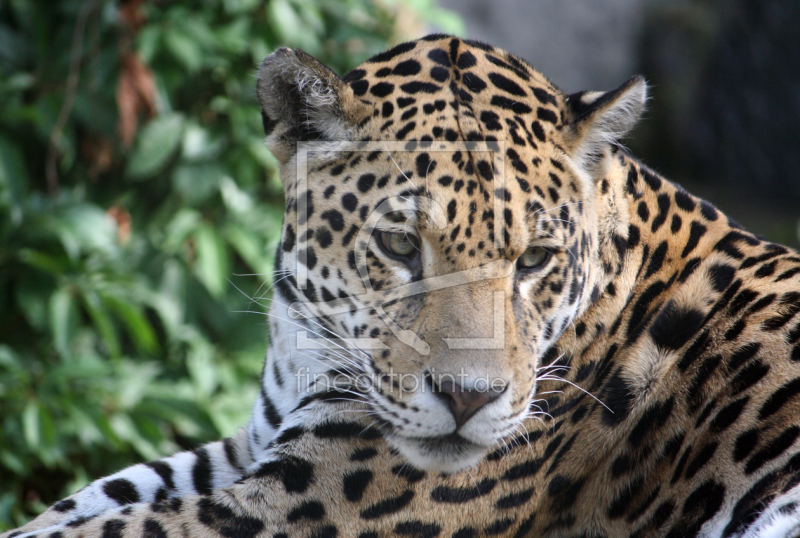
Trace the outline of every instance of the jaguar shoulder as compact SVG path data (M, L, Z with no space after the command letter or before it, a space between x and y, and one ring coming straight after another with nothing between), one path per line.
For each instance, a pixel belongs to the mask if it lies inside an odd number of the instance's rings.
M521 59L485 44L439 35L396 46L340 78L301 50L279 49L262 62L257 85L268 146L280 162L286 205L262 390L249 424L237 436L101 479L7 537L130 536L448 536L741 537L798 536L800 515L800 254L744 231L712 205L689 194L632 158L617 143L637 121L646 100L646 83L635 77L613 91L566 95Z

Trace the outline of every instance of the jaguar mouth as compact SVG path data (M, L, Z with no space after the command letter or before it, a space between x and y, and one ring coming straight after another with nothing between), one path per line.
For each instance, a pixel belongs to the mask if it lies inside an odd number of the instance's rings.
M447 435L432 437L412 437L396 436L392 438L392 443L409 461L414 466L428 470L446 473L454 473L476 465L482 458L489 447L477 444L466 439L457 433L452 433Z
M477 447L478 445L469 441L457 433L452 433L442 436L432 437L414 438L419 444L423 448L430 451L452 451L456 452L460 450L465 450L471 447Z

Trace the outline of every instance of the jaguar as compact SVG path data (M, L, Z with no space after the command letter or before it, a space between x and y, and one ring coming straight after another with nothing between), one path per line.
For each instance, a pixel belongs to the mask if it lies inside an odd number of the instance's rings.
M259 395L249 423L234 436L101 478L4 538L130 537L471 537L486 536L601 537L800 537L800 253L748 232L709 203L690 194L633 158L621 142L643 113L647 83L636 76L612 91L565 94L523 60L487 44L436 34L384 51L341 78L302 50L277 49L260 64L256 88L268 147L279 162L286 205L269 315L269 342Z

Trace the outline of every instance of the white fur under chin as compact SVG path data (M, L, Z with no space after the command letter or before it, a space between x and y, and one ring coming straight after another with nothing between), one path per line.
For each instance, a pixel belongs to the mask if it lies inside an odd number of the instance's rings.
M453 474L475 466L482 460L487 451L486 447L472 444L453 447L452 453L445 450L431 450L424 448L418 440L397 436L393 436L387 440L414 466L424 470L448 474Z
M615 144L619 144L621 139L633 128L644 110L648 92L647 85L641 78L618 97L612 106L597 114L588 130L571 156L572 161L577 169L586 171L595 176L591 171L597 165L593 161L599 156L607 156L610 147ZM582 96L586 100L593 100L600 96L603 92L594 92Z

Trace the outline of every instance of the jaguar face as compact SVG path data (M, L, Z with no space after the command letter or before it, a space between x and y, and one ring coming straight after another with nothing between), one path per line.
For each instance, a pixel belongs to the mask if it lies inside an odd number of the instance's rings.
M565 96L532 68L454 38L405 44L375 58L341 79L307 55L283 48L266 59L260 70L258 88L269 146L282 163L281 174L286 194L286 211L278 269L288 276L276 286L278 302L294 317L315 345L283 345L289 363L315 373L301 389L313 392L329 386L319 376L336 377L339 388L364 400L388 439L414 466L451 473L476 464L486 452L520 431L525 420L545 411L537 408L537 373L560 358L553 345L596 295L598 227L595 199L602 187L595 177L604 153L591 154L578 143L590 130L579 123ZM295 325L278 321L279 332L298 335Z

